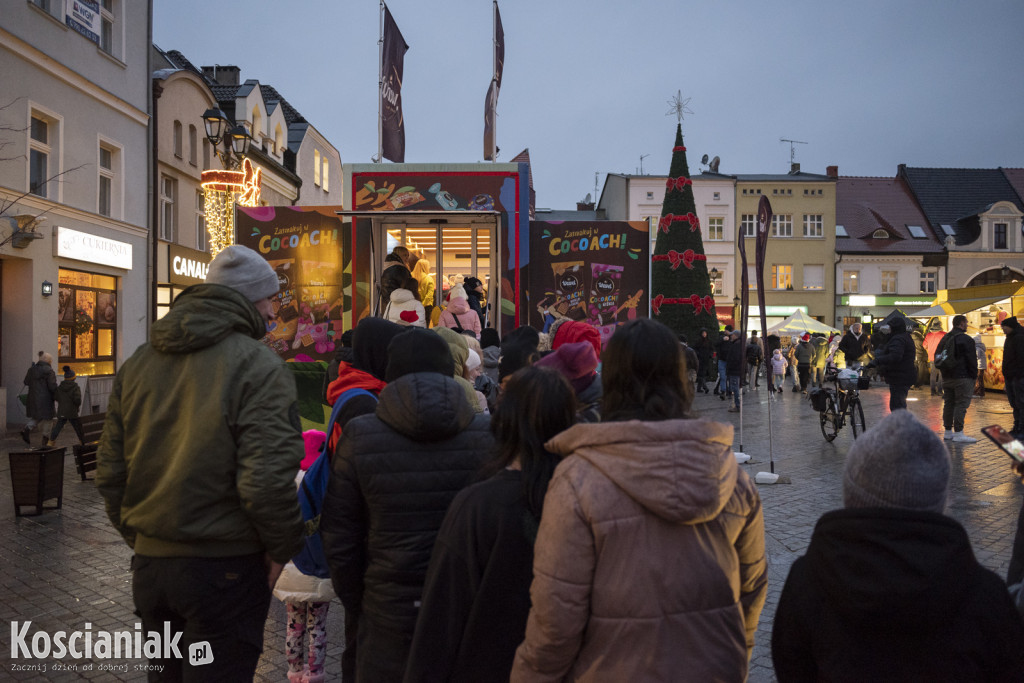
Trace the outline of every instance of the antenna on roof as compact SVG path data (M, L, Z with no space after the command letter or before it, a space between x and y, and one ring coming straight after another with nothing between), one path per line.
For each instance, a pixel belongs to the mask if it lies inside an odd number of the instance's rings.
M808 144L807 142L795 140L780 138L780 142L788 142L790 145L790 164L792 165L795 160L795 151L794 144Z
M644 155L640 155L640 160L639 175L643 175L643 159L651 155L649 154L642 154Z

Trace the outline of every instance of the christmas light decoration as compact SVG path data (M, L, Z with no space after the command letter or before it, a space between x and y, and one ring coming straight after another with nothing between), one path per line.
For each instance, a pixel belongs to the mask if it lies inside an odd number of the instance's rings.
M242 206L259 206L261 190L262 169L255 167L247 157L243 162L241 171L221 170L207 170L202 173L201 184L204 190L204 201L207 230L210 240L210 253L215 256L226 247L234 243L234 209L236 204Z

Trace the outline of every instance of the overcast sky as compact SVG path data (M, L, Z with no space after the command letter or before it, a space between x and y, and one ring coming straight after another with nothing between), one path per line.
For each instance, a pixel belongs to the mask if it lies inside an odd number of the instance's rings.
M500 5L506 41L504 77L498 105L499 162L530 148L538 207L568 209L604 183L604 174L639 172L660 175L667 175L677 119L666 114L677 90L690 101L683 127L691 173L697 175L702 154L721 157L721 173L782 173L789 170L790 148L780 137L808 142L795 145L796 160L806 172L824 173L827 165L838 165L841 175L893 176L898 166L969 167L1024 167L1024 51L1020 46L1024 1L1012 0L861 0L857 2L730 0L503 0ZM251 78L273 86L339 149L343 163L367 163L377 150L379 1L375 0L154 0L154 42L164 50L178 49L196 65L239 65L243 81ZM407 163L456 163L482 161L483 105L492 70L492 2L488 0L392 0L388 5L407 42L403 94Z

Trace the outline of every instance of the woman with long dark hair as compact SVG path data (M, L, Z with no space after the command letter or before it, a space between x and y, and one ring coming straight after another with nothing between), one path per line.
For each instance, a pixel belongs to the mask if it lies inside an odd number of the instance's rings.
M640 318L624 325L610 338L603 355L603 423L578 424L550 440L545 448L564 457L549 485L535 551L532 605L524 641L517 650L511 680L633 681L638 680L744 680L766 588L763 518L757 488L737 464L732 448L732 426L688 417L693 393L685 377L685 365L677 338L665 325Z
M546 490L560 458L547 450L544 443L573 424L575 417L575 399L571 385L556 371L530 366L510 375L490 424L498 453L483 474L486 479L461 491L450 505L434 547L404 681L464 681L469 682L508 681L516 648L522 640L530 607L529 589L532 578L533 550Z

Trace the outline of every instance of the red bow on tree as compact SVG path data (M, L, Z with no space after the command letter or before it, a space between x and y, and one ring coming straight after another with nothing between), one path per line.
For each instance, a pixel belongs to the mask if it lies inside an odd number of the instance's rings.
M694 307L694 314L697 315L704 309L711 313L714 309L715 303L713 297L709 295L702 298L698 294L693 294L685 301Z
M685 152L686 150L685 146L677 146L673 147L673 152Z
M655 315L659 315L661 305L665 300L664 295L659 294L653 299L651 303L651 307Z
M681 191L688 185L692 185L692 179L682 176L677 178L668 178L666 185L668 190L675 189Z
M673 250L668 251L669 260L672 262L671 270L676 270L680 263L692 270L694 260L706 260L706 255L696 254L692 249L688 249L681 254Z
M667 234L672 223L678 221L684 221L689 223L691 227L691 232L695 231L700 228L699 218L691 212L684 215L665 214L660 220L658 228Z

